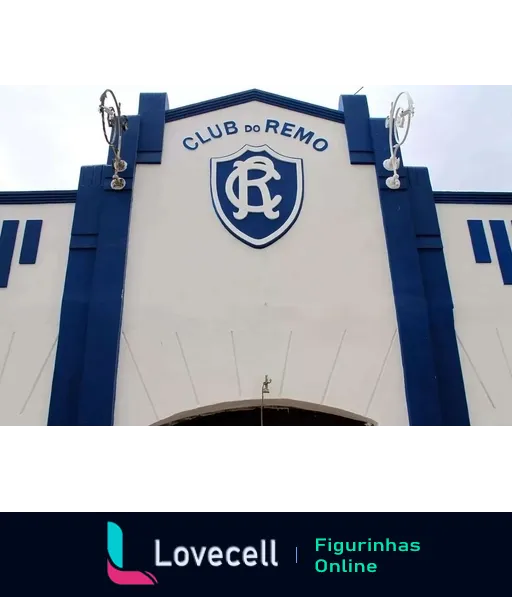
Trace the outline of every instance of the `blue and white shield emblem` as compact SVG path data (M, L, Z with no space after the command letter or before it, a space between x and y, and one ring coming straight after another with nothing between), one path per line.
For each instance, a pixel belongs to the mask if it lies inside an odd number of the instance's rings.
M300 212L303 201L303 166L302 159L283 156L266 145L257 147L246 145L234 154L211 159L211 188L214 207L219 218L228 231L240 240L254 248L264 248L281 238L294 224Z

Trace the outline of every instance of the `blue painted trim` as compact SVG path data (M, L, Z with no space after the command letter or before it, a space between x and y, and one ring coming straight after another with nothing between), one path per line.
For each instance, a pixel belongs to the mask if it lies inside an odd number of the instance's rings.
M370 126L370 118L367 98L364 96L341 96L339 105L340 111L344 112L346 124L346 132L351 164L375 164L375 156Z
M453 310L454 308L444 254L440 228L428 171L426 168L408 168L409 174L411 208L416 236L423 284L428 311L430 335L433 351L437 379L438 395L444 425L455 426L468 426L470 422L456 333Z
M509 236L507 232L505 222L502 220L491 220L490 225L496 249L497 255L504 284L507 285L512 285L512 251Z
M43 220L26 220L24 235L20 255L19 263L23 265L28 264L35 264L37 260L37 257L39 246Z
M169 108L168 97L166 93L140 93L139 109L140 121L139 146L137 154L137 163L150 164L160 164L162 157L166 112Z
M468 226L476 263L492 263L492 261L488 244L484 227L482 220L468 220Z
M103 191L103 200L99 217L95 267L92 278L83 371L80 389L81 399L79 406L77 424L84 426L113 425L119 350L121 334L125 277L132 198L131 184L122 191ZM123 140L123 158L130 164L135 164L138 149L140 120L138 116L129 117L129 128ZM135 166L123 173L123 178L134 178Z
M71 237L70 245L70 249L97 249L97 234L86 234L78 235L78 234Z
M35 204L60 204L75 203L76 201L77 191L19 191L15 192L0 192L0 205Z
M427 170L423 168L405 168L402 161L400 170L401 188L397 191L388 190L385 181L391 175L382 165L389 156L389 134L385 126L385 119L369 119L366 100L343 97L341 102L345 112L348 142L352 163L374 163L381 205L401 348L406 397L410 424L415 426L450 425L469 425L469 417L455 329L452 299L434 198ZM367 135L368 127L371 134L371 147Z
M488 205L496 204L497 205L512 205L512 193L500 192L446 192L436 191L434 194L435 202L438 204L465 204Z
M17 235L19 220L4 220L0 236L0 288L7 288L11 269L12 261Z
M379 192L384 226L400 341L407 404L410 424L414 426L431 426L443 424L434 351L431 335L427 298L424 285L411 202L412 192L403 190L392 191L379 185ZM389 176L380 165L389 156L388 137L384 119L371 119L370 122L376 158L376 173L379 181L383 174Z
M340 111L327 108L259 90L255 89L222 97L166 111L165 118L166 123L175 121L255 101L282 108L331 121L342 123L345 122L344 114Z
M103 166L87 166L81 168L74 218L71 233L70 248L60 316L60 324L49 410L48 425L53 426L77 425L80 396L80 386L82 377L92 281L96 259L96 250L85 250L81 247L82 240L97 236L99 215L103 196L106 192L102 188Z
M71 238L69 259L62 304L60 328L51 398L48 425L113 425L113 419L121 322L129 222L132 196L131 191L138 145L140 118L136 116L129 118L129 128L123 140L123 157L130 166L122 175L129 183L124 191L114 191L105 188L105 178L112 175L112 168L96 166L82 168Z
M417 236L417 250L434 250L443 249L443 244L440 237L432 236Z
M48 425L112 425L115 399L115 389L122 314L122 304L133 180L138 146L140 117L129 117L129 128L123 140L123 157L130 165L123 175L127 182L126 190L113 192L109 187L113 168L100 165L82 168L77 196L66 277L62 303L59 335L51 396ZM113 158L109 152L109 163Z

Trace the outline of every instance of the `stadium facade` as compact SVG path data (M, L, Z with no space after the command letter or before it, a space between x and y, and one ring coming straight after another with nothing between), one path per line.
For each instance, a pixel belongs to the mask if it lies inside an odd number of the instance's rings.
M338 111L256 90L169 110L166 93L140 94L139 115L129 116L122 147L124 190L112 190L112 165L83 166L77 191L0 192L0 425L261 425L332 425L451 426L512 424L512 253L511 246L512 194L433 192L427 167L400 167L400 189L391 190L386 182L391 173L382 166L390 154L386 120L370 118L365 96L342 96Z

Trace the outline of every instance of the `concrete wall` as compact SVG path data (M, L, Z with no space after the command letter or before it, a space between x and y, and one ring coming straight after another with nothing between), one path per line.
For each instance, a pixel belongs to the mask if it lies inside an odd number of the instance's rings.
M272 378L270 398L284 398L333 407L375 420L380 425L408 425L399 342L374 166L350 166L344 125L256 102L250 103L166 124L162 165L138 165L135 183L128 252L124 310L115 413L115 425L149 425L187 411L226 402L258 399L265 374ZM304 179L303 207L294 226L279 240L265 249L250 248L227 231L214 210L210 188L210 159L233 154L245 145L265 145L285 156L303 159ZM263 124L269 119L291 123L329 141L328 149L317 151L312 145L276 132L245 133L245 124ZM239 131L187 150L182 140L193 146L196 132L205 140L208 126L236 121Z
M70 319L92 329L96 356L105 342L101 322L103 291L118 312L122 295L124 302L114 418L115 425L147 425L259 401L265 374L272 378L268 400L275 404L297 404L385 425L408 425L400 346L383 221L374 165L350 166L345 126L339 112L297 111L267 104L262 100L229 107L194 116L195 109L171 111L165 127L162 164L137 163L128 244L126 281L109 289L105 253L88 255L99 260L98 288L80 287L81 301L77 301L71 284L67 304L71 309L96 302L101 308ZM5 197L1 209L0 228L0 423L6 425L45 425L47 420L74 208L73 204L7 204ZM472 425L507 425L512 423L512 323L510 313L512 278L512 205L462 203L437 205L455 313L456 333ZM276 168L275 180L285 180L280 215L291 197L295 208L289 217L278 215L276 231L258 246L224 210L234 209L242 188L238 179L227 193L226 177L246 160L245 152L265 150ZM58 398L83 409L99 394L98 408L111 406L119 321L115 312L109 322L112 347L105 372L88 353L86 374L79 349L70 369L66 364L55 375L62 382ZM111 211L111 192L105 194L102 167L95 167L93 191L86 185L79 190L83 229L105 248L113 247L121 255L117 273L124 267L126 232L115 227L124 202ZM20 264L26 228L40 220L43 225L35 263ZM429 294L449 302L448 292L435 294L439 271L432 272L433 261L423 261L423 284L430 284ZM476 222L488 258L478 259L467 221ZM153 160L146 136L139 148L139 162ZM417 217L430 199L425 185L416 201ZM429 250L430 235L411 222L412 231ZM416 305L406 283L397 306ZM408 218L396 218L385 227L404 226L404 235L410 234ZM99 242L94 225L101 211L106 223ZM67 377L71 371L82 393L70 392ZM74 349L73 323L65 331L67 345ZM395 252L394 272L401 276L405 266ZM350 140L352 150L373 152L358 145L365 138ZM408 391L414 400L426 392L423 386ZM413 347L423 342L423 332L415 334L413 324ZM104 381L101 394L92 391L94 380ZM82 281L79 262L70 279ZM258 203L257 191L248 198L252 210ZM131 160L134 164L138 140L133 139ZM402 337L411 340L411 329L402 329ZM146 134L154 115L145 119ZM351 122L362 131L364 121ZM88 421L100 420L95 410ZM259 213L260 222L273 220ZM79 384L87 377L86 392Z
M512 232L512 205L437 205L449 277L455 308L455 321L466 392L472 425L512 425L512 286L504 282L490 225L491 220L502 221L509 236ZM484 227L485 239L490 255L491 263L477 263L468 226L468 220L482 221Z
M69 244L74 204L58 205L0 205L0 227L5 220L19 221L10 274L6 288L0 288L0 424L5 425L46 425L52 381L62 296L68 256ZM20 255L27 220L43 220L36 263L20 265ZM3 246L2 259L5 255Z

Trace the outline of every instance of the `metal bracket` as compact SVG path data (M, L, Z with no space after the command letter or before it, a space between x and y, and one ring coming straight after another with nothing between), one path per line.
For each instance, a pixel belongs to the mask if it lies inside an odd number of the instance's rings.
M385 126L389 131L389 138L390 158L383 161L383 167L387 170L393 172L393 176L389 177L386 181L387 187L392 190L399 190L401 185L398 171L401 165L401 161L397 154L406 141L409 134L412 119L415 113L415 109L413 101L410 95L406 92L401 92L392 104L390 113L386 120ZM399 102L403 96L407 99L408 107L405 109L399 106ZM405 129L404 137L400 140L399 129Z
M99 111L102 117L102 124L104 136L107 143L112 150L114 155L113 163L112 164L114 172L111 183L111 188L116 191L125 189L126 184L126 180L118 175L126 170L128 166L127 162L122 159L121 154L123 133L128 130L128 121L127 117L122 115L121 110L121 105L112 91L108 89L103 92L100 98L100 102ZM110 94L113 106L106 106L107 96ZM107 133L107 127L111 129L109 136Z

